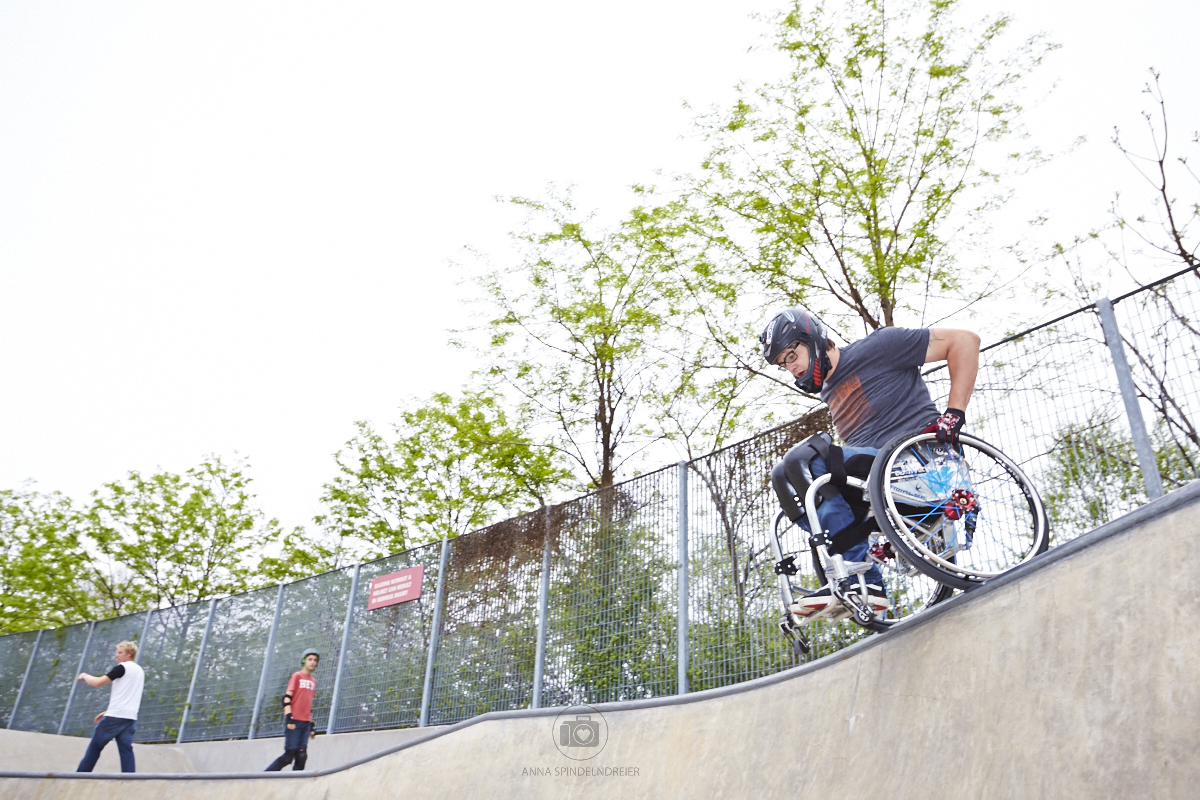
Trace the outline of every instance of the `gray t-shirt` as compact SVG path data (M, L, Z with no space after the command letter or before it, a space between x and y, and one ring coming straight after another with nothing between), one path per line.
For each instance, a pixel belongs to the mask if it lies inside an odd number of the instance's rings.
M841 349L837 367L822 388L821 397L828 405L839 436L850 446L880 448L898 434L925 427L939 415L920 373L920 368L924 363L929 341L929 330L884 327Z

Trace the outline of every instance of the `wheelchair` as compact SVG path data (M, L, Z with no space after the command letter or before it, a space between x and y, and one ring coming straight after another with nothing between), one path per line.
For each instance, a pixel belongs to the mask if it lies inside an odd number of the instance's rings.
M781 507L769 540L773 551L782 612L780 628L799 655L811 650L804 629L820 619L833 623L847 619L873 632L883 632L950 597L956 590L967 591L1046 551L1049 542L1048 519L1043 502L1028 477L1012 459L979 438L961 433L957 445L940 444L933 433L913 432L895 436L874 457L858 455L846 459L827 433L819 433L792 447L771 471L771 483ZM821 528L817 508L837 493L844 497L854 513L854 523L834 534ZM874 566L879 566L891 608L876 612L869 603L865 575ZM833 599L817 612L805 615L797 599L828 587ZM802 574L801 548L784 548L798 528L802 529L813 569ZM865 539L869 545L866 561L850 561L841 554ZM811 463L818 454L825 460L828 473L814 476Z

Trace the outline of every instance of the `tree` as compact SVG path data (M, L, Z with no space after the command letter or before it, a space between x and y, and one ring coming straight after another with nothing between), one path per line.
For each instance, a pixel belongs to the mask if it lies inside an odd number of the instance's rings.
M64 626L100 616L105 610L95 594L91 560L80 537L75 511L67 498L58 493L43 494L30 490L2 490L0 494L0 634Z
M617 224L605 229L573 206L569 197L551 193L547 201L512 200L532 212L517 240L524 249L516 266L487 273L479 281L491 308L485 325L489 363L478 375L512 391L549 442L573 462L590 488L605 488L647 463L709 452L771 420L780 395L795 394L788 382L753 380L764 375L761 364L747 361L744 344L758 336L742 298L743 281L720 263L724 241L712 236L703 214L681 197L663 203L653 188L635 186L638 203Z
M1046 475L1042 482L1048 489L1046 501L1056 542L1063 542L1105 523L1147 502L1149 498L1133 439L1126 431L1119 412L1109 415L1095 414L1084 422L1066 425L1055 432L1055 441ZM1200 461L1200 448L1174 437L1168 423L1161 418L1150 434L1157 470L1167 491L1180 487L1197 478L1197 465Z
M322 499L329 511L316 519L332 536L335 544L326 546L328 552L373 557L403 550L420 543L462 534L545 502L549 493L570 477L557 463L552 450L536 446L525 433L522 419L512 422L494 394L466 391L458 399L442 392L401 412L401 423L392 426L392 437L385 437L364 420L356 423L357 433L335 457L341 473L326 486Z
M547 200L512 199L531 215L516 239L523 251L514 267L490 271L479 282L491 310L485 324L490 362L479 377L494 381L530 411L538 432L569 457L590 487L602 489L643 464L668 441L691 458L812 407L789 384L764 370L755 343L768 306L807 304L851 314L868 330L895 323L897 312L949 293L963 302L999 289L998 278L982 288L968 286L967 272L954 264L953 238L968 224L977 232L982 215L1000 201L999 178L1009 167L986 164L985 145L1018 137L1016 90L1050 47L1037 36L1000 58L992 56L1010 21L1001 16L967 32L950 22L956 2L905 0L898 9L877 0L857 0L837 7L795 5L777 20L775 46L792 61L788 77L742 97L729 113L713 113L699 121L713 147L698 177L681 178L680 192L665 203L644 187L635 187L640 205L607 231L553 190ZM1018 167L1039 157L1034 151L1005 156Z
M1046 299L1063 299L1076 303L1090 303L1103 292L1105 285L1116 273L1141 286L1146 275L1165 275L1200 269L1200 237L1196 228L1200 223L1200 178L1189 163L1188 154L1171 156L1171 123L1158 71L1151 69L1151 79L1143 88L1154 109L1142 112L1149 140L1149 155L1130 148L1119 127L1114 127L1112 142L1149 187L1149 193L1134 200L1132 214L1128 197L1115 193L1107 223L1074 238L1070 243L1055 243L1044 260L1057 263L1066 273L1065 281L1046 280L1038 287ZM1193 131L1189 140L1192 145L1200 145L1200 132ZM1187 316L1176 311L1169 312L1181 321Z
M1149 140L1149 156L1130 148L1117 127L1111 140L1151 190L1131 205L1138 210L1130 214L1129 198L1116 193L1107 224L1076 238L1070 245L1055 244L1050 257L1065 266L1068 279L1062 286L1047 282L1041 287L1048 299L1063 299L1086 306L1105 293L1105 286L1115 273L1147 288L1115 303L1124 322L1121 326L1122 344L1130 360L1136 393L1156 413L1148 421L1160 473L1169 488L1200 476L1200 411L1194 404L1194 366L1200 358L1200 326L1195 317L1193 296L1199 279L1200 180L1185 155L1171 156L1170 121L1158 71L1153 71L1143 91L1151 100L1152 110L1142 112ZM1114 453L1121 452L1122 439L1108 428L1097 428L1096 440ZM1142 493L1140 473L1126 490L1131 495ZM1065 442L1080 438L1075 429L1063 432ZM1098 349L1105 346L1097 325L1095 340ZM1200 145L1200 133L1192 132L1190 144ZM1070 480L1065 461L1058 472ZM1160 280L1145 281L1152 274Z
M512 391L550 443L577 467L588 486L606 487L662 434L648 424L647 401L657 392L679 383L668 372L679 364L663 358L667 322L679 297L678 288L663 278L663 266L654 256L654 242L639 225L636 216L611 231L596 230L592 219L577 212L569 197L552 195L546 202L515 198L511 201L532 213L524 231L515 237L522 249L520 262L509 269L489 271L478 280L494 312L481 328L488 336L489 364L477 376Z
M1113 143L1130 162L1152 189L1150 208L1131 217L1122 208L1120 194L1115 199L1112 209L1113 223L1118 229L1131 231L1140 240L1142 247L1135 251L1136 255L1160 259L1173 271L1182 268L1200 269L1197 253L1200 248L1200 237L1195 228L1200 222L1200 178L1189 164L1187 155L1171 158L1168 153L1170 142L1166 101L1160 85L1160 73L1151 69L1152 81L1147 83L1143 92L1151 97L1155 110L1143 113L1152 144L1153 155L1145 156L1128 149L1122 140L1120 130L1114 127ZM1180 178L1192 196L1183 200L1176 194ZM1121 255L1111 251L1112 256L1128 271L1130 266ZM1190 142L1200 146L1200 132L1192 131Z
M1194 375L1187 366L1180 376L1179 365L1194 365L1200 357L1200 326L1187 300L1187 291L1196 288L1191 278L1200 278L1200 237L1196 229L1200 222L1200 178L1190 166L1186 155L1169 157L1169 118L1158 71L1151 70L1152 79L1143 90L1153 100L1154 112L1143 112L1152 145L1152 156L1143 156L1127 148L1118 129L1114 129L1113 143L1151 187L1149 208L1131 217L1123 210L1119 193L1112 206L1112 227L1121 232L1129 231L1139 241L1132 254L1138 258L1138 274L1146 275L1144 262L1158 263L1180 276L1175 282L1161 283L1130 302L1137 304L1139 316L1147 321L1145 335L1140 342L1128 335L1122 338L1134 361L1137 391L1156 410L1158 432L1187 468L1185 474L1200 478L1196 457L1200 450L1200 418L1187 396L1193 392L1188 375ZM1131 276L1135 273L1124 248L1109 248L1109 258ZM1200 132L1192 132L1191 143L1200 146ZM1184 198L1177 194L1182 181Z
M648 424L657 435L675 444L679 454L690 460L724 447L749 433L796 416L796 400L803 397L802 408L816 403L794 387L790 377L783 381L760 359L757 340L764 310L742 275L727 263L728 240L714 233L720 226L711 213L692 206L686 196L657 206L647 204L634 208L623 225L641 239L658 272L658 281L669 289L671 301L658 339L656 356L661 370L644 402L650 413ZM654 190L636 186L638 195L647 200L654 200Z
M267 520L254 506L244 462L228 466L214 455L182 474L162 472L147 476L132 470L124 480L108 483L92 494L93 500L84 517L85 532L100 555L97 579L98 588L113 613L128 613L142 609L179 605L243 591L266 582L251 558L260 556L262 547L280 536L277 520Z
M1007 164L986 164L984 144L1015 139L1021 106L1013 98L1027 74L1052 47L1038 35L997 59L993 54L1011 20L1006 15L986 20L970 31L952 24L956 0L854 0L835 4L797 2L776 20L775 47L792 62L789 78L743 95L728 113L712 113L700 122L713 147L691 188L713 210L733 262L776 303L807 305L844 320L857 320L865 332L894 324L900 311L913 312L926 322L931 301L953 300L952 312L998 289L1002 279L995 273L980 287L967 280L972 273L956 261L955 239L965 232L978 235L986 212L1002 201L998 180L1006 170L1038 160L1036 151L1008 153Z

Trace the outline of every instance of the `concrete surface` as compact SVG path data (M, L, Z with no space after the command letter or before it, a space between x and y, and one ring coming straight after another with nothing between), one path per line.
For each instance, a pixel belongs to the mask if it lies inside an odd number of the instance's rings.
M1200 547L1200 483L1194 483L882 636L876 636L810 665L735 687L690 695L685 702L644 701L599 705L609 732L608 744L591 761L571 761L555 748L556 710L491 714L426 735L358 764L317 773L117 778L0 774L0 796L14 800L155 800L159 798L244 800L404 797L622 798L773 797L812 798L1179 798L1200 796L1200 685L1194 675L1200 665Z
M134 751L139 773L221 773L261 771L282 753L283 737L257 739L183 743L178 745L158 744L135 744ZM86 738L0 729L0 771L61 772L74 770L89 743ZM336 767L387 750L417 737L441 730L441 725L423 728L415 728L327 735L320 735L310 743L307 770L314 771ZM95 773L120 773L120 764L115 743L111 743L103 750Z
M89 740L85 738L0 729L0 770L60 772L74 770L85 753ZM167 745L134 745L134 754L138 772L188 773L196 771L182 747ZM109 744L102 752L95 769L95 773L120 773L120 765L115 742Z
M183 743L177 746L185 755L192 767L191 771L202 773L256 772L262 770L284 751L282 736L262 739ZM306 769L312 771L340 766L394 747L421 735L440 730L442 726L432 727L322 735L311 741ZM135 747L135 756L143 748L172 747L168 745L147 745Z

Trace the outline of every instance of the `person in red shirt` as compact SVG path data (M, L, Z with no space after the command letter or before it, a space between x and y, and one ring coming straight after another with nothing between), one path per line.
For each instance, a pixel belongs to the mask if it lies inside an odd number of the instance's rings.
M307 745L310 738L315 737L316 733L312 717L312 706L316 685L313 674L319 663L319 653L313 649L307 649L302 656L303 669L292 674L282 699L285 724L284 741L284 753L264 771L278 771L294 761L293 771L303 770L307 759Z

